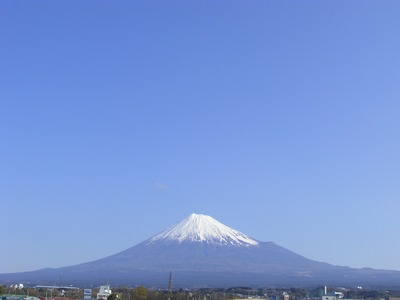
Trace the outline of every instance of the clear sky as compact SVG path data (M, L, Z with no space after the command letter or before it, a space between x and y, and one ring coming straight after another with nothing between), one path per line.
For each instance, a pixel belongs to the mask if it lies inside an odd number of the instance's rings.
M98 259L126 249L158 233L192 213L204 213L258 240L271 241L309 258L337 265L400 270L400 1L130 1L21 1L2 0L0 4L0 273L66 266Z

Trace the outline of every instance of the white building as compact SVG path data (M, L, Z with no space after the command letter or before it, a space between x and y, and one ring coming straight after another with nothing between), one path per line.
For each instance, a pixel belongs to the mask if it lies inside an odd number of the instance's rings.
M113 293L112 292L109 285L104 285L106 286L100 286L99 292L97 294L97 300L107 300L108 296L109 296Z

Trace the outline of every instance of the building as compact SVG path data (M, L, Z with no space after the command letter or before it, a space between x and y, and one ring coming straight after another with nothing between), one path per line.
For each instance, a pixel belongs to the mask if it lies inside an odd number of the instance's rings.
M109 285L103 285L105 286L100 286L99 292L97 294L97 300L107 300L107 299L112 293L112 292Z

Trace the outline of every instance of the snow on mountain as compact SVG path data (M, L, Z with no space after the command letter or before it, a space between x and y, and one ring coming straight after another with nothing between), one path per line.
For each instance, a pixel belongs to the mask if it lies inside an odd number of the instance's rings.
M162 232L150 239L150 243L157 241L166 240L177 241L181 243L185 241L196 242L203 242L211 244L242 246L258 245L259 242L238 231L231 228L219 222L213 218L207 215L197 214L193 213L174 226Z

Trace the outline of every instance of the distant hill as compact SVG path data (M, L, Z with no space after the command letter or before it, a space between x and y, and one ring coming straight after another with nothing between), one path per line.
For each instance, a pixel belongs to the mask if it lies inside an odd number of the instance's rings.
M86 285L98 285L108 282L113 285L142 285L166 288L170 270L173 275L173 287L226 287L242 285L251 286L307 286L326 285L386 287L400 287L400 271L378 270L368 268L358 269L332 265L308 259L274 243L258 241L217 221L208 215L192 214L176 225L145 241L120 253L87 263L55 269L45 269L29 272L0 274L0 282L26 282L42 284L51 283L61 277L63 282L79 286Z

